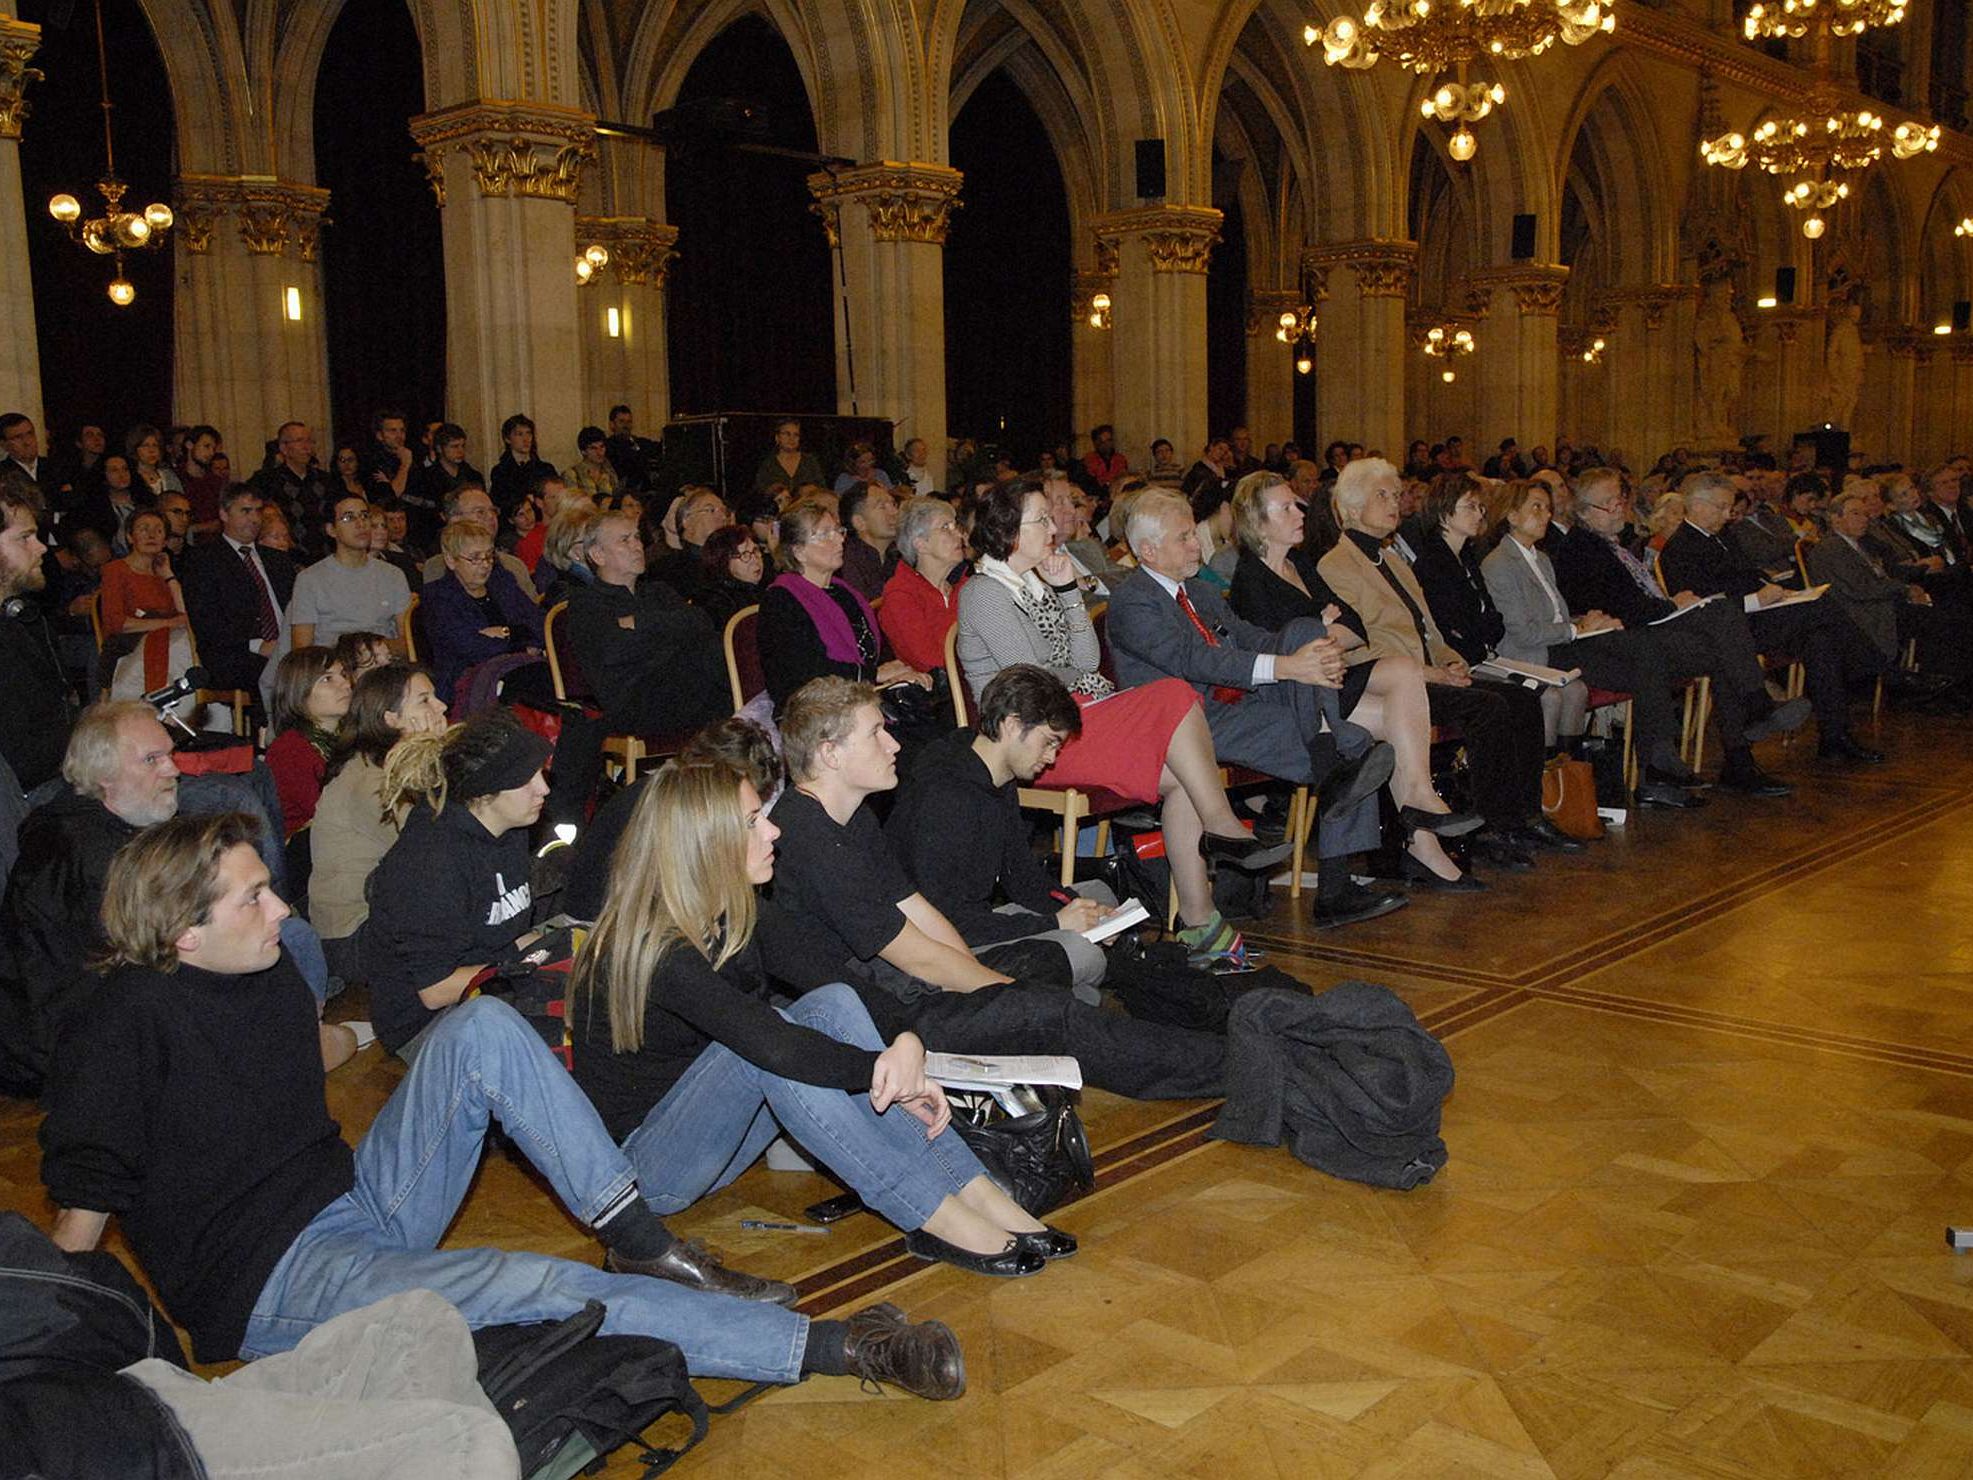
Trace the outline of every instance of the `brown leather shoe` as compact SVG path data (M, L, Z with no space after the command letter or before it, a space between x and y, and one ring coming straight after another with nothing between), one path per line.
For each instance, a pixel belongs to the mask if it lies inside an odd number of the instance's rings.
M797 1298L793 1285L726 1268L700 1240L675 1239L669 1250L656 1258L645 1260L630 1259L613 1250L607 1251L604 1267L612 1273L641 1275L671 1281L692 1289L729 1295L745 1300L793 1306Z
M930 1400L954 1400L964 1394L966 1383L963 1355L956 1336L942 1321L930 1320L911 1324L896 1305L885 1302L856 1313L848 1319L845 1355L849 1373L867 1384L886 1383Z

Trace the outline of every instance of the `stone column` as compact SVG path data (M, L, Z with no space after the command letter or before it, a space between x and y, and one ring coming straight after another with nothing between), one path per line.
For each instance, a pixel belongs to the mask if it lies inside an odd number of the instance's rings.
M1468 443L1473 457L1489 455L1503 437L1514 436L1522 447L1554 446L1559 422L1559 366L1557 340L1560 304L1569 269L1558 265L1522 264L1484 269L1473 274L1473 285L1481 292L1492 291L1497 311L1490 315L1484 333L1477 333L1473 370L1479 397L1478 439Z
M1772 311L1776 371L1771 447L1784 466L1794 434L1819 424L1824 376L1823 359L1827 324L1824 311L1818 307Z
M322 189L269 176L223 176L187 173L177 177L173 242L178 276L174 336L174 415L184 423L206 422L220 429L237 467L248 473L258 465L261 446L284 420L301 420L319 429L331 426L319 235L330 194Z
M1344 440L1379 449L1393 462L1402 462L1406 433L1406 297L1416 272L1417 246L1409 241L1367 240L1307 247L1301 257L1305 280L1311 280L1311 301L1325 294L1316 340L1316 457L1330 441Z
M1159 436L1170 439L1180 464L1188 465L1201 454L1208 434L1206 380L1206 276L1211 250L1218 240L1222 213L1206 207L1162 206L1112 213L1095 218L1097 235L1114 252L1118 270L1112 305L1116 440L1136 469L1148 466L1149 446Z
M584 418L600 427L610 405L630 404L640 423L658 429L669 419L668 356L665 299L669 263L676 254L677 228L640 217L575 217L571 257L594 243L609 252L609 263L575 294L583 362Z
M1247 320L1247 400L1245 418L1256 446L1293 440L1294 373L1294 343L1284 343L1278 336L1280 314L1300 311L1307 306L1299 289L1258 289L1250 292Z
M37 335L29 267L26 210L19 165L19 142L30 105L22 93L28 82L40 79L41 73L27 64L39 47L40 27L0 14L0 263L8 263L6 291L0 293L0 412L18 411L32 418L48 446L49 434L42 404Z
M571 445L586 416L577 315L573 216L583 168L597 157L592 114L550 104L479 100L419 116L410 125L441 208L447 308L447 412L480 448L499 448L498 426L506 416L522 410L536 422L543 452Z
M1113 364L1115 267L1114 255L1098 250L1096 271L1071 273L1069 312L1071 321L1073 433L1077 441L1071 445L1083 453L1089 449L1089 433L1100 424L1113 423L1115 412L1115 389ZM1103 311L1100 325L1091 322L1099 293L1111 299L1111 307ZM1134 469L1141 470L1146 454L1123 448Z
M1615 289L1606 294L1602 303L1617 332L1614 344L1605 353L1610 362L1609 399L1610 444L1623 451L1633 468L1648 467L1662 454L1689 441L1693 433L1693 384L1696 377L1692 317L1698 289L1683 284L1659 284ZM1744 385L1739 416L1744 425L1751 400Z
M1969 429L1973 429L1973 343L1958 342L1952 345L1950 357L1951 381L1947 405L1940 407L1940 416L1944 423L1937 438L1940 460L1967 450Z
M832 248L832 291L835 299L838 413L885 417L894 421L896 446L915 436L924 438L934 478L943 483L947 450L942 251L962 183L962 173L940 164L885 162L811 175L807 180ZM843 278L848 284L846 308L841 287Z
M1874 369L1884 380L1885 418L1867 446L1864 439L1857 440L1866 462L1895 461L1910 463L1918 460L1924 419L1919 402L1926 376L1923 368L1931 361L1935 345L1934 337L1927 329L1907 328L1884 335ZM1860 426L1872 425L1859 417Z

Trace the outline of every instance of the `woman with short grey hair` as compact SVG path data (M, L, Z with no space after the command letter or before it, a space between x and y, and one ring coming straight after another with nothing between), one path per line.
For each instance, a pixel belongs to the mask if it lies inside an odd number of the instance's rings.
M946 639L957 620L957 595L966 577L964 536L959 529L955 507L944 499L926 496L909 499L901 510L897 544L902 560L885 585L879 618L882 630L897 657L924 673L943 667Z

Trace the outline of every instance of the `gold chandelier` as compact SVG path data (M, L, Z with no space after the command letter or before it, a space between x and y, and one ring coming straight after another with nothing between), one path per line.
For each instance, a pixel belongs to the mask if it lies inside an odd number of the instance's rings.
M1875 26L1888 26L1902 21L1907 0L1780 0L1779 4L1755 3L1743 20L1743 32L1748 40L1792 38L1801 39L1814 29L1825 28L1834 36L1849 36Z
M603 267L608 265L610 258L608 250L599 243L591 243L574 257L574 271L578 287L589 287Z
M1450 361L1473 353L1477 346L1471 330L1449 323L1444 325L1434 325L1425 330L1421 344L1424 354L1432 358ZM1449 365L1441 373L1441 380L1448 384L1456 381L1456 373Z
M1343 15L1324 28L1307 25L1302 35L1306 46L1322 45L1326 63L1354 69L1370 68L1387 52L1400 66L1422 75L1454 74L1420 105L1423 116L1457 126L1447 148L1456 160L1471 160L1478 142L1467 125L1483 118L1507 97L1500 82L1469 76L1471 64L1535 57L1558 41L1572 46L1615 29L1611 0L1371 0L1360 22Z
M164 244L164 236L174 223L174 213L162 202L152 202L139 211L124 211L121 200L129 187L115 173L111 112L101 0L97 0L95 14L105 140L105 174L95 183L106 204L104 214L84 221L82 204L72 194L58 193L47 202L50 215L67 230L72 239L96 255L109 255L115 258L115 275L106 292L115 306L127 306L135 300L136 290L123 273L123 253L127 250L154 249Z
M1841 110L1839 97L1831 87L1819 84L1808 99L1808 111L1802 116L1765 121L1750 138L1734 131L1701 142L1700 153L1707 164L1738 170L1751 163L1770 175L1790 177L1781 197L1788 207L1808 212L1802 223L1803 234L1812 240L1821 237L1826 225L1821 214L1849 197L1852 187L1842 176L1862 172L1882 158L1886 146L1883 117L1868 110ZM1941 127L1906 122L1892 130L1887 143L1894 158L1901 160L1938 149Z

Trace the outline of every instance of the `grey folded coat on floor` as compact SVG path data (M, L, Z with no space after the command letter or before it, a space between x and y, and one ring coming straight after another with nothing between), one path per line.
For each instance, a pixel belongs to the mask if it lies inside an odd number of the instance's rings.
M1347 981L1312 997L1269 987L1243 994L1234 1003L1228 1025L1227 1100L1211 1131L1213 1138L1263 1145L1287 1144L1297 1159L1335 1176L1406 1190L1428 1182L1449 1157L1439 1133L1442 1104L1453 1086L1453 1065L1443 1045L1420 1025L1408 1006L1387 988L1360 981Z

